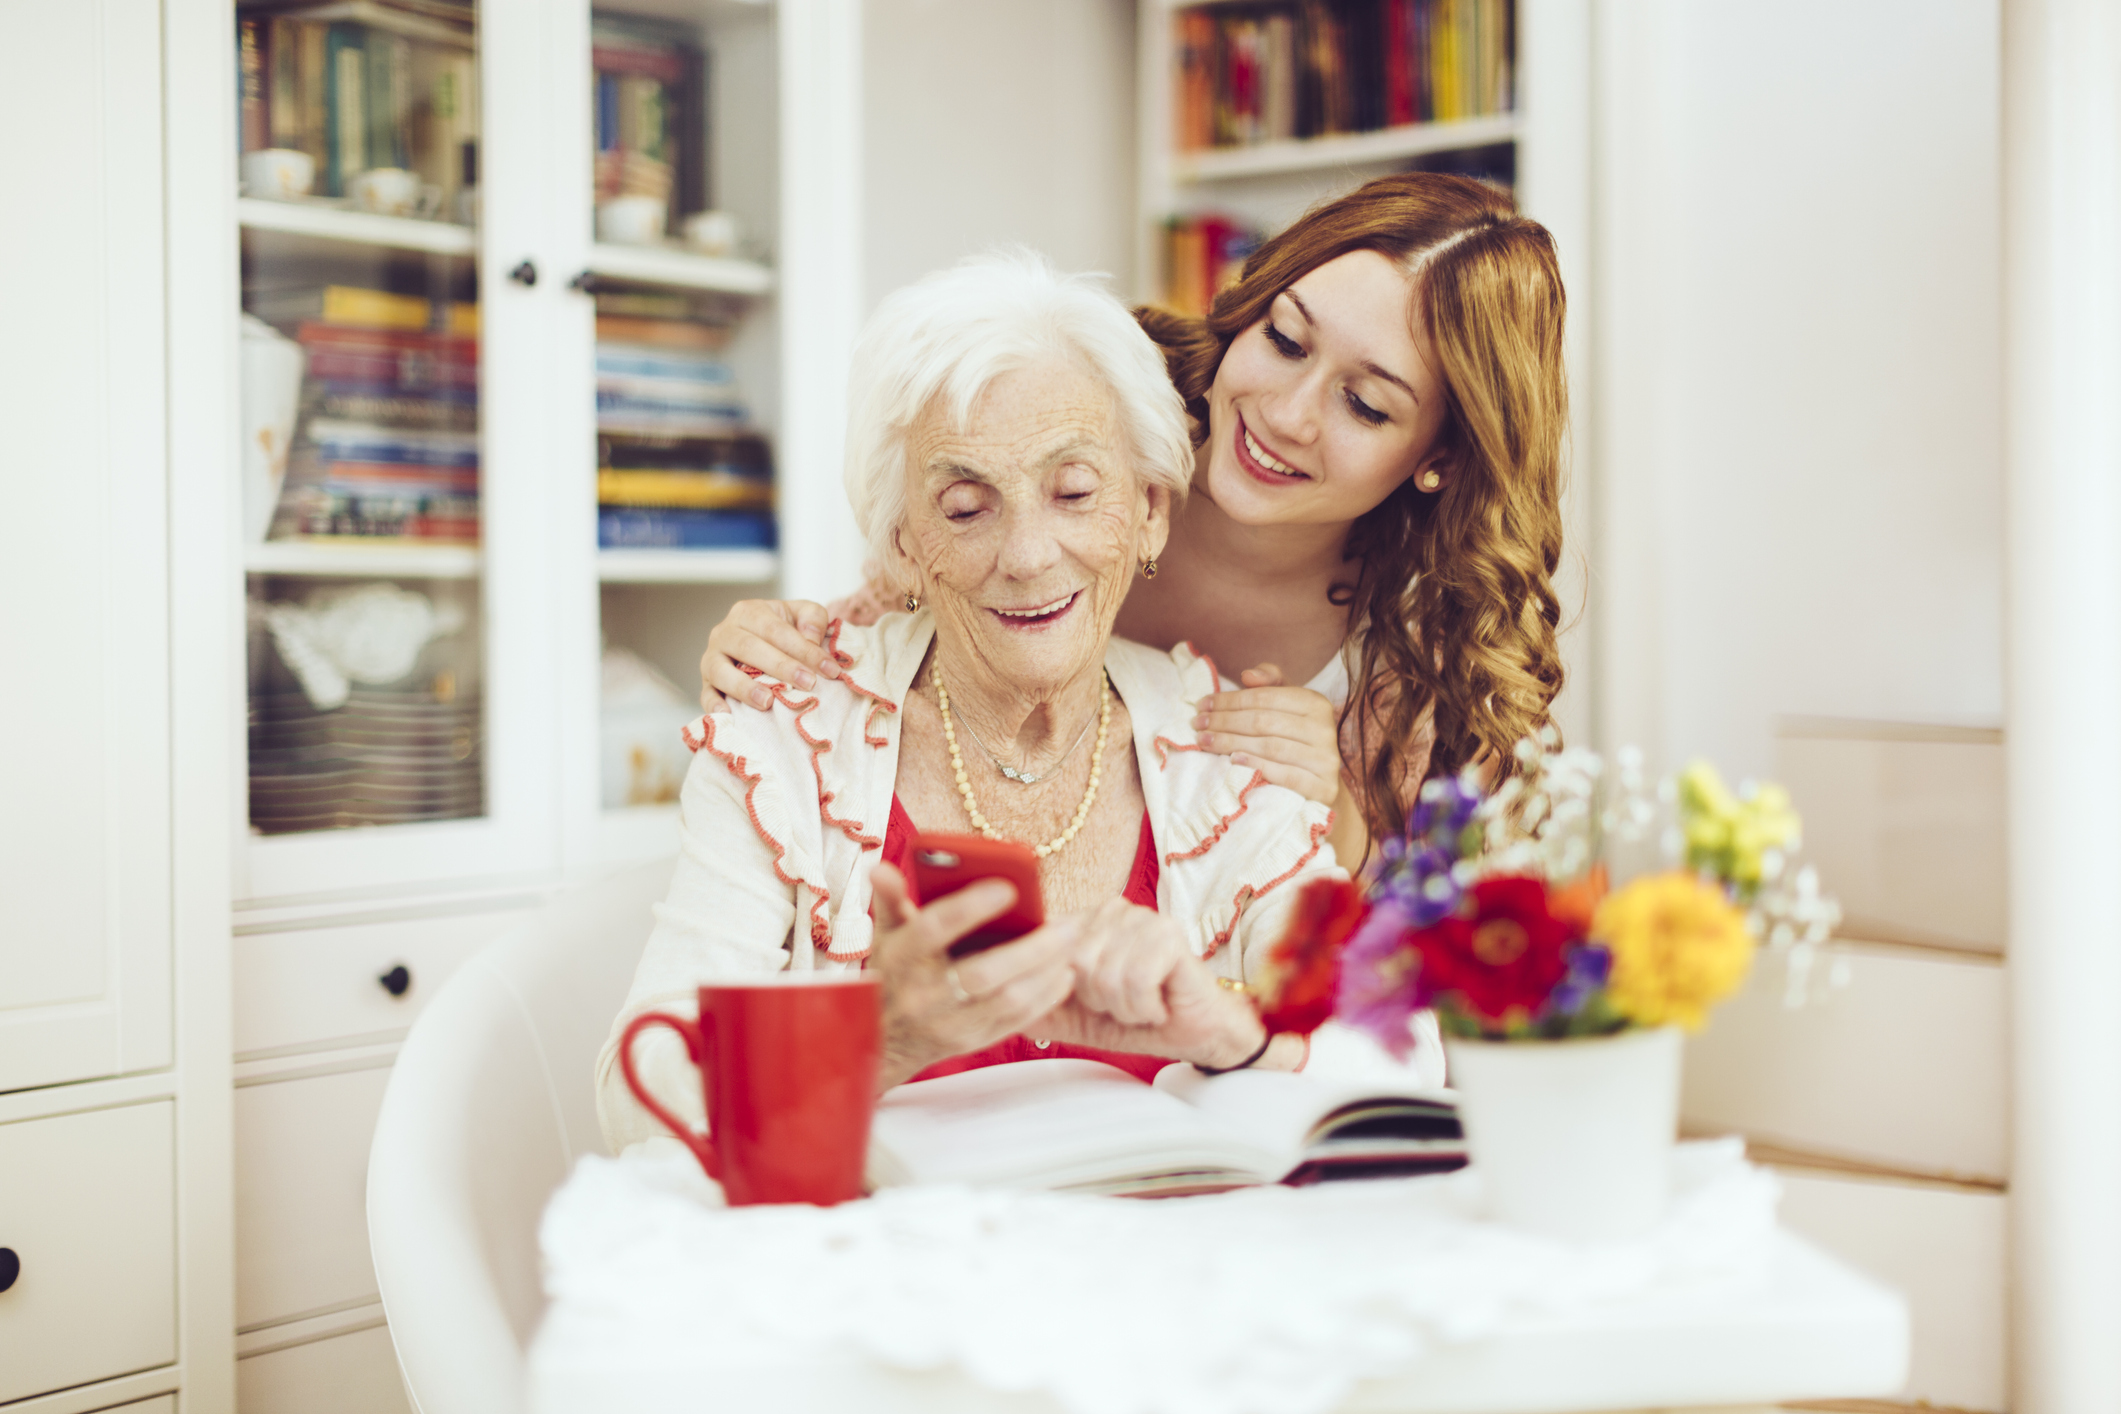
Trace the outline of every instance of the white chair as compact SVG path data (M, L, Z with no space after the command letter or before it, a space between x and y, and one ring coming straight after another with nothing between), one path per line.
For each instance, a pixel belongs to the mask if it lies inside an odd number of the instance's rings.
M623 1000L652 925L650 907L666 894L674 863L664 860L561 894L524 927L475 954L438 992L407 1036L388 1085L371 1148L366 1213L379 1288L409 1398L418 1414L522 1414L525 1401L525 1355L543 1310L536 1231L545 1202L583 1152L604 1152L592 1091L594 1059Z

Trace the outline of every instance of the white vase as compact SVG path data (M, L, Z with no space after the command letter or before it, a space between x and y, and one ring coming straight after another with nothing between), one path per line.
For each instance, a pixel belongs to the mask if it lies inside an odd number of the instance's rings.
M1653 1229L1666 1210L1677 1121L1681 1048L1680 1029L1668 1027L1603 1037L1552 1041L1446 1039L1449 1079L1460 1098L1461 1117L1491 1217L1521 1229L1573 1242L1625 1240Z

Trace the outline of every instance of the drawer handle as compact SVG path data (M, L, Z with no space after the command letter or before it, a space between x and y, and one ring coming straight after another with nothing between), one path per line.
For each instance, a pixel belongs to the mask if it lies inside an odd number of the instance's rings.
M378 978L380 984L392 997L402 997L411 989L412 979L410 971L402 964L398 964Z
M0 1247L0 1293L4 1293L14 1285L20 1273L21 1263L18 1254L11 1248Z

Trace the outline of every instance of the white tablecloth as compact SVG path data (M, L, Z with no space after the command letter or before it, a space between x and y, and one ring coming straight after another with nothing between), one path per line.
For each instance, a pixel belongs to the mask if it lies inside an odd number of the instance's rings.
M532 1406L542 1414L653 1407L682 1390L717 1408L1025 1408L1084 1414L1310 1414L1339 1407L1590 1408L1892 1393L1905 1367L1905 1315L1897 1300L1777 1233L1773 1176L1745 1163L1736 1142L1683 1145L1675 1157L1675 1205L1660 1230L1637 1242L1600 1248L1566 1248L1480 1221L1478 1174L1244 1192L1157 1202L946 1188L902 1189L834 1209L780 1207L728 1210L683 1149L639 1150L618 1161L587 1157L552 1201L542 1231L549 1309L531 1355ZM1579 1366L1546 1370L1547 1394L1510 1389L1509 1360L1482 1374L1514 1342ZM1775 1355L1781 1344L1826 1354L1810 1371ZM1693 1361L1754 1363L1754 1372L1685 1368ZM1730 1357L1717 1357L1716 1331L1733 1337ZM1636 1377L1615 1387L1604 1366Z

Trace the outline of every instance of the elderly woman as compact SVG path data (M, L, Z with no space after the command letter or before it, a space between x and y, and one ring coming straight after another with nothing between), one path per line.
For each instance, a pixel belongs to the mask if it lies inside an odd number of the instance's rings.
M1182 646L1166 654L1110 637L1132 576L1151 576L1193 463L1183 409L1155 346L1116 299L1027 255L975 259L894 294L874 315L855 354L847 489L872 550L913 590L876 626L837 632L839 675L805 690L773 682L771 711L709 714L687 736L696 753L683 793L682 860L630 993L597 1066L602 1120L613 1149L660 1132L618 1075L617 1037L644 1010L691 1011L696 986L719 977L783 969L870 967L881 973L885 1015L882 1085L1009 1060L1085 1054L1148 1077L1167 1062L1294 1069L1306 1053L1301 1037L1268 1035L1242 989L1308 875L1333 871L1328 809L1195 745L1194 703L1217 688L1214 665ZM992 880L915 909L901 873L918 830L978 833L1035 845L1048 924L1024 937L952 964L949 944L1010 906L1010 886ZM689 1095L681 1042L657 1031L635 1053L651 1089Z

